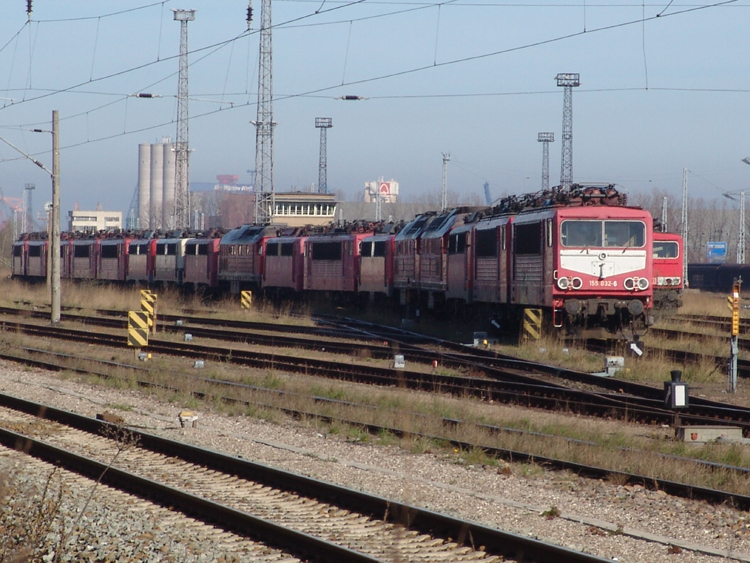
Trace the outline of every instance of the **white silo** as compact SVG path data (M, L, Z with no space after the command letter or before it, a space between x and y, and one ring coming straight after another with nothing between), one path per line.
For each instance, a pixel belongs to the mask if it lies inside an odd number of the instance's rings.
M165 229L173 229L175 225L174 206L176 170L174 144L166 142L163 146L164 157L163 158L163 199L162 203L163 211L163 216L162 223Z
M163 156L164 158L163 144L152 144L151 151L150 184L150 216L151 220L149 226L152 229L159 229L163 228L162 219L163 187Z
M139 147L138 189L138 227L145 229L149 228L150 216L150 184L151 150L151 145L147 143L141 143Z

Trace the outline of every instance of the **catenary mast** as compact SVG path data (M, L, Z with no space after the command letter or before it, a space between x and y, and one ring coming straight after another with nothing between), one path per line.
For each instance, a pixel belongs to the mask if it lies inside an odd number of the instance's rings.
M188 22L195 20L195 10L189 10L173 9L175 21L179 21L181 25L178 87L177 110L177 124L176 141L174 145L175 157L175 186L174 209L174 227L180 229L190 228L189 156L189 126L188 93Z
M558 87L564 87L564 101L563 112L561 174L560 184L563 189L569 189L573 181L573 152L572 143L573 139L572 130L572 88L580 86L579 73L560 73L556 77Z
M542 181L542 190L545 191L549 189L549 143L554 142L554 133L548 132L540 132L538 135L538 142L543 143Z
M273 168L273 131L275 123L273 121L272 54L272 33L271 0L262 0L261 9L258 86L258 101L256 121L252 122L256 126L255 192L255 213L256 223L265 225L271 222L274 199Z

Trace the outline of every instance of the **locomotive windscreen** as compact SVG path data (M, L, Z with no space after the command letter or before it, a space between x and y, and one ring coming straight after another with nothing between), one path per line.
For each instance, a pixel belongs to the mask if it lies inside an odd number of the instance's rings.
M677 242L667 241L654 241L653 248L653 258L664 259L677 258L679 253L679 248Z
M642 247L645 243L645 224L639 221L602 221L580 220L568 220L562 222L561 231L561 239L563 246L570 247Z

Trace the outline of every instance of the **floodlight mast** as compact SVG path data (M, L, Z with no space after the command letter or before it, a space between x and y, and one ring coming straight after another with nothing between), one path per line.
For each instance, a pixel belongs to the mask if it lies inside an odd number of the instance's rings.
M320 140L319 169L318 193L324 194L328 194L327 177L327 129L332 127L332 118L315 118L315 127L320 129Z

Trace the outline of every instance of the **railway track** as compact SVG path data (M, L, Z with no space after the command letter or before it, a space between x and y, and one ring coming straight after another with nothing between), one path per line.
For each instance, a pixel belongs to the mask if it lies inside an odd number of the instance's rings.
M390 425L375 424L362 419L335 417L327 413L326 404L347 407L350 411L371 410L376 407L337 400L315 397L313 402L324 404L319 411L294 409L280 406L272 401L264 402L258 395L289 397L292 404L296 404L296 393L246 386L213 380L204 382L221 391L227 385L236 392L244 388L253 392L252 401L246 402L235 396L217 395L207 391L191 391L194 396L206 400L220 400L226 402L243 403L249 406L262 406L278 410L296 418L316 418L327 423L339 423L364 429L372 435L381 435L385 433L401 437L407 435L446 444L463 451L483 450L488 456L509 461L533 463L557 470L568 470L585 477L597 479L611 479L614 475L619 481L651 488L655 487L674 495L717 503L728 503L733 506L750 508L750 498L730 492L674 482L656 477L622 472L608 468L592 466L522 451L496 447L483 443L468 442L451 438L449 434L436 435L415 430L420 425L416 419L425 417L419 413L392 413L401 419L410 417L416 421L408 430ZM645 455L693 465L697 468L704 466L711 471L718 470L737 474L742 478L750 476L750 469L688 458L641 452ZM443 418L439 420L444 428L454 430L461 426L469 426L489 436L503 434L515 435L528 433L518 429L464 422L459 420ZM536 438L562 439L572 447L597 447L597 443L531 432ZM180 388L151 383L145 378L137 382L141 388L157 387L179 393ZM64 369L64 367L38 361L35 365L48 369ZM118 377L91 371L85 372L107 378ZM623 455L633 455L633 450L620 448ZM148 371L143 368L132 368L137 371ZM50 355L62 356L60 354L46 353ZM113 362L100 362L107 365Z
M597 417L616 418L651 424L673 424L676 414L663 407L663 389L612 378L604 378L586 373L522 361L485 350L433 339L433 344L460 349L461 353L438 352L421 350L427 362L434 358L443 363L471 369L475 376L443 375L344 362L336 362L217 346L200 345L195 342L175 342L151 339L148 348L149 352L229 363L263 369L270 369L376 385L402 387L418 390L445 393L550 410L564 410ZM746 435L750 435L750 409L693 397L689 411L680 414L683 424L720 424L740 426ZM84 331L15 322L0 321L0 328L41 337L64 339L106 346L123 348L127 345L122 335ZM314 345L330 353L328 341ZM571 382L583 388L571 388Z
M220 526L242 536L249 536L305 559L343 562L414 561L519 561L545 563L603 562L603 559L412 506L166 439L132 429L125 430L109 423L0 394L0 442L7 447L21 446L28 454L96 479L109 486L123 490Z

